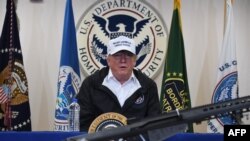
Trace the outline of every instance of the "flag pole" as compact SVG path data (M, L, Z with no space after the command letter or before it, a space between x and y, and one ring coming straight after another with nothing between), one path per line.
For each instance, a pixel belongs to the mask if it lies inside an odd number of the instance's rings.
M12 84L11 72L13 71L13 64L14 66L13 61L14 63L13 58L13 53L14 49L13 44L13 40L14 36L11 34L9 36L10 41L9 46L10 50L9 51L9 58L8 65L7 65L9 73L8 74L7 80L7 84L10 89L8 96L8 100L6 104L5 105L5 113L4 124L6 125L7 129L7 130L11 130L11 118L12 114L11 107L11 100L12 92L11 88ZM14 33L13 32L13 16L14 18L13 12L15 9L15 5L14 0L7 0L10 1L10 19L9 24L10 24L9 28L10 33Z
M2 108L5 109L0 111L0 114L3 114L4 118L0 122L0 131L31 131L30 108L29 103L28 92L28 84L27 79L24 68L23 61L21 46L19 36L19 32L17 22L16 5L15 5L17 1L13 0L6 0L6 11L4 23L0 40L0 50L5 50L2 52L0 52L0 70L4 70L2 72L4 77L0 79L2 84L4 85L5 93L0 95L6 99L1 99ZM14 115L14 118L12 112L19 113Z
M223 37L225 33L225 26L226 28L225 22L226 24L226 19L227 15L226 17L227 11L226 12L227 7L226 9L227 4L227 0L224 0L224 20L223 24L224 22L223 26L224 24L223 31ZM233 5L234 1L235 0L231 0L231 5Z

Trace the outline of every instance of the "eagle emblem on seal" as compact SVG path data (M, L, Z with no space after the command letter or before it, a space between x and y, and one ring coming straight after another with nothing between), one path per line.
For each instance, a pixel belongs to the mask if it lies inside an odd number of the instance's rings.
M143 28L149 23L150 19L150 18L139 20L133 17L132 16L119 14L110 16L106 19L97 15L93 14L93 18L94 22L98 25L98 30L99 30L98 34L94 34L91 45L91 49L95 57L102 65L107 66L106 62L107 46L106 44L102 42L103 38L107 38L107 40L113 39L119 36L124 36L128 37L132 39L138 38L140 38L135 40L140 40L140 42L136 45L137 65L144 59L146 55L150 53L151 47L151 45L149 37L146 33L139 35L139 34L143 32ZM146 35L144 36L141 35Z

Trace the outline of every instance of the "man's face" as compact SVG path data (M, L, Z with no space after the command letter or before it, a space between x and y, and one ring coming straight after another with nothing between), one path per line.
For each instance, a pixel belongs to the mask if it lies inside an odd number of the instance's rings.
M128 51L120 51L112 55L109 55L107 59L108 66L109 66L113 74L119 82L120 81L124 81L128 80L131 75L132 71L136 64L136 55Z

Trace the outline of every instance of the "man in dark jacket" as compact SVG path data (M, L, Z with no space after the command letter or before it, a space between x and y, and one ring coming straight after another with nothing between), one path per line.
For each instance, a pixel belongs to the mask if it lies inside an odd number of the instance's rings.
M135 45L134 40L123 36L119 36L119 37L109 41L107 53L107 62L108 66L101 69L97 71L93 74L86 78L83 82L79 92L77 96L78 102L81 106L80 113L80 131L88 131L91 124L98 116L105 113L112 112L118 113L126 117L128 120L133 118L139 120L146 117L153 116L157 115L161 113L157 87L155 82L144 74L139 70L135 68L136 62L136 56Z

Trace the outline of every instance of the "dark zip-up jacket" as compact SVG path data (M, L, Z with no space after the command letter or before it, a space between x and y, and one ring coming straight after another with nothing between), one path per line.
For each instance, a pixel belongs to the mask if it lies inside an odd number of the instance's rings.
M140 71L135 69L133 71L135 76L138 80L141 86L142 87L137 90L127 99L122 107L120 105L117 98L111 90L102 84L103 80L108 74L109 68L105 67L100 70L96 71L93 75L91 75L84 80L82 84L79 92L77 96L78 102L80 105L80 130L87 132L90 125L95 118L104 113L111 112L115 112L124 115L128 119L132 118L138 120L149 116L153 116L157 115L161 113L158 93L157 86L155 82Z

